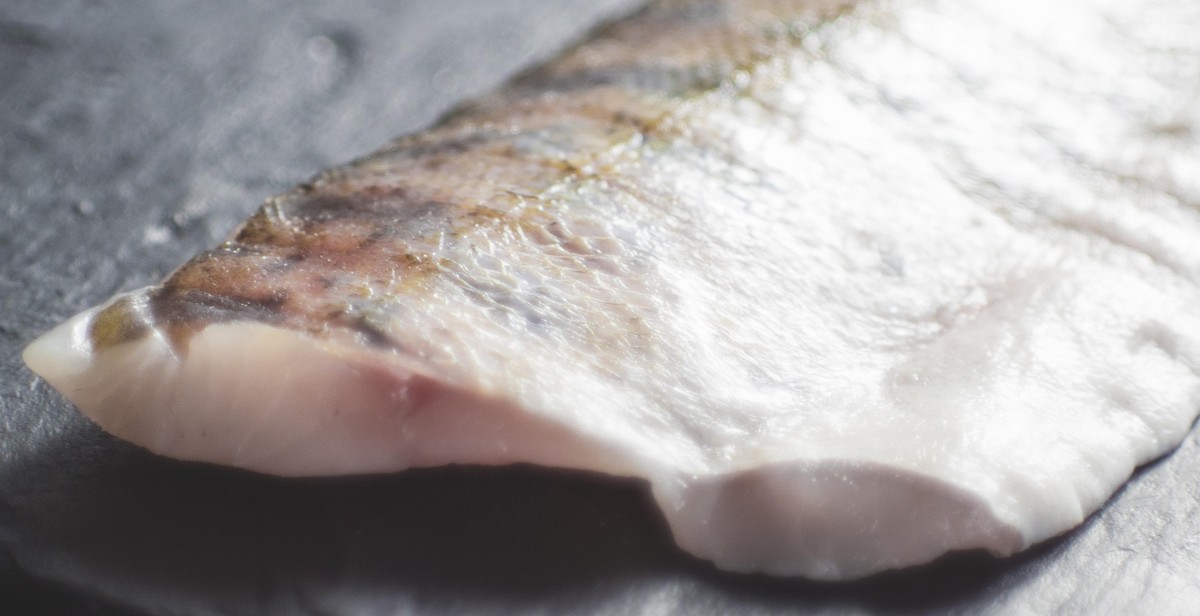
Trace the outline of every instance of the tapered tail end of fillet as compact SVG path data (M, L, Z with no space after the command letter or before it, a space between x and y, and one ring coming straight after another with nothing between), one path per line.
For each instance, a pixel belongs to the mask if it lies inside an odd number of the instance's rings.
M494 399L431 374L393 354L329 342L306 334L258 322L211 323L189 337L186 349L175 349L162 332L148 326L114 344L93 344L94 320L106 310L103 305L78 315L29 344L23 355L25 363L106 432L166 457L231 466L274 475L304 476L376 473L447 464L507 464L520 462L591 470L620 475L640 474L637 465L604 443L504 400Z
M94 310L89 310L70 319L32 341L22 352L22 358L28 368L73 402L83 386L81 379L90 369L92 362L92 346L87 334L89 324Z
M425 389L419 378L375 367L336 352L310 337L260 323L212 324L190 337L186 351L175 350L162 333L150 327L135 338L98 346L92 340L93 325L103 306L81 313L33 341L23 352L24 363L106 432L159 454L183 460L209 462L278 475L327 475L390 471L410 466L399 443L404 412Z

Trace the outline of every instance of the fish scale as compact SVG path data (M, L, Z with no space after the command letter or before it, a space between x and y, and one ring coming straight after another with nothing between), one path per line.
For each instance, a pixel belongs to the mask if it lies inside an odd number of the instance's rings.
M1178 445L1200 410L1200 212L1188 169L1194 167L1199 10L1185 2L1155 1L1144 10L1110 0L1070 0L1053 5L905 0L871 3L673 0L654 3L416 134L272 198L222 245L198 256L162 282L78 315L30 346L25 361L106 430L159 453L288 476L387 472L432 465L534 463L646 479L681 547L723 568L846 580L972 548L1008 555L1078 525L1141 465Z

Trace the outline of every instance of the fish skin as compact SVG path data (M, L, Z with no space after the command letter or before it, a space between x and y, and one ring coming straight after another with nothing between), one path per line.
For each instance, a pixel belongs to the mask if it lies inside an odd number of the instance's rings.
M1200 409L1200 185L1196 179L1200 102L1200 7L1164 0L1131 7L1116 1L848 3L682 0L655 3L436 124L266 202L227 242L187 263L163 282L83 313L28 347L25 361L106 430L162 454L290 475L384 472L437 464L529 462L646 478L682 548L728 569L841 580L928 561L948 551L980 548L1005 556L1075 526L1107 499L1135 468L1178 445Z

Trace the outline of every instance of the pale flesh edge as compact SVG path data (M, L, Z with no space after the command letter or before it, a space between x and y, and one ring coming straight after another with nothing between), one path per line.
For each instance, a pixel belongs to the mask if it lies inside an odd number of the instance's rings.
M1121 89L1119 104L1091 105L1095 83L1121 83L1126 74L1090 76L1083 69L1143 71L1144 61L1103 37L1115 23L1132 38L1142 20L1174 32L1188 29L1140 8L1098 1L1062 4L1063 16L1033 1L1004 11L993 3L933 4L939 9L874 21L907 31L904 38L848 27L840 48L823 49L839 66L810 65L796 82L804 106L803 148L787 141L784 130L748 131L747 148L819 173L805 176L802 204L745 187L746 202L768 204L773 199L800 218L781 226L714 209L718 229L732 233L753 223L767 256L720 270L723 260L690 264L727 288L765 291L764 297L709 295L678 285L680 315L667 314L659 333L729 331L734 335L714 347L734 354L749 339L762 364L786 371L793 397L752 401L728 410L717 395L703 408L681 410L671 419L691 431L677 435L621 404L549 385L540 404L526 404L510 392L461 387L400 357L253 323L213 324L191 338L186 355L176 355L159 332L94 354L87 335L94 308L32 343L24 355L28 365L109 432L167 455L286 475L365 473L453 463L536 463L647 479L680 546L727 569L844 580L930 560L950 550L981 548L1004 556L1071 528L1099 507L1136 468L1180 443L1200 407L1200 264L1196 213L1131 181L1110 187L1120 177L1171 187L1186 199L1197 191L1181 171L1195 154L1126 130L1128 109L1195 109L1195 98L1162 96L1155 87L1190 96L1195 90L1174 77ZM664 176L694 179L697 203L723 189L677 165L663 155ZM685 348L699 375L722 385L723 358L703 366L705 348ZM1076 64L1045 65L1046 53L1019 46L1030 31ZM710 312L714 296L752 319L728 324ZM1068 154L1111 171L1082 174L1061 159ZM859 89L865 78L891 97L884 105ZM1013 98L982 107L975 96L995 81L990 95ZM1036 28L1069 26L1076 39L1041 35ZM1007 49L1013 63L976 62L996 49ZM1060 104L1024 97L1060 86ZM729 124L746 127L754 112L736 109ZM949 79L941 57L973 80ZM893 100L909 100L908 116L896 119ZM901 276L889 264L893 253L909 260ZM839 339L829 323L860 327ZM748 427L737 426L720 419L725 410ZM1041 114L1025 122L1023 104ZM686 276L662 275L663 285Z
M292 332L257 323L213 324L194 337L186 357L177 357L159 334L93 354L87 335L94 308L75 317L32 343L23 356L29 366L111 434L170 457L229 465L287 477L385 472L455 463L497 465L521 462L649 479L681 546L728 569L835 579L854 578L880 570L927 562L950 550L982 548L1003 556L1025 547L1033 539L994 515L978 496L931 476L883 465L840 460L783 462L739 472L700 477L681 475L615 443L599 441L584 431L438 382L434 379Z

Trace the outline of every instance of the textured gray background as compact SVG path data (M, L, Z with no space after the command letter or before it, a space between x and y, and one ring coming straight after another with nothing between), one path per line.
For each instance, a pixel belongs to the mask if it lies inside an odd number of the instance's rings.
M393 476L312 481L282 480L156 458L102 434L22 366L18 352L33 336L112 293L154 282L195 251L216 243L264 198L330 165L369 151L393 136L420 128L456 102L494 86L517 69L547 55L630 1L411 1L357 0L349 2L128 0L121 2L6 0L0 4L0 612L202 614L610 613L1013 612L1200 613L1200 452L1195 431L1174 455L1144 470L1103 510L1077 531L1004 562L978 554L956 555L929 566L845 585L722 574L677 552L643 485L532 469L434 469Z

